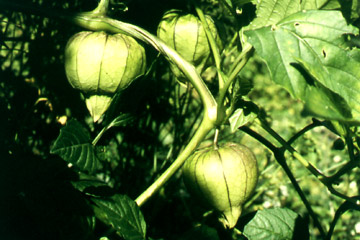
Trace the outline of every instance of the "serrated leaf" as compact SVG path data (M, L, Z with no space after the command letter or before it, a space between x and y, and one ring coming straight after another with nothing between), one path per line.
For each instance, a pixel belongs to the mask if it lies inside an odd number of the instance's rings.
M331 9L335 9L336 7L340 7L338 0L303 0L301 3L301 8L302 10L315 9L322 9L325 7L327 7L327 9L330 9L329 7L333 7Z
M58 155L66 161L72 164L78 168L82 171L86 171L92 173L101 168L101 164L96 156L94 147L91 143L90 134L80 123L75 120L71 120L60 130L60 134L51 148L50 153Z
M260 0L257 4L256 17L251 23L249 27L251 29L255 29L260 28L265 26L269 26L276 23L287 16L288 16L301 10L300 0Z
M118 234L126 240L137 240L146 239L146 224L143 216L139 208L134 201L125 195L115 195L111 198L103 199L94 198L91 200L96 204L95 211L96 216L105 223L110 225L116 230Z
M266 26L270 26L277 23L281 20L297 12L304 10L314 10L326 8L327 9L335 9L340 7L338 0L257 0L256 4L257 6L256 14L256 18L252 21L248 29L255 29L260 28Z
M306 226L299 221L299 215L291 210L284 208L276 208L272 209L266 209L257 211L254 217L244 228L243 234L250 240L283 240L302 239L299 235L295 235L299 233L304 237L308 235L308 230Z
M310 67L304 69L311 73L316 72L315 80L320 82L324 87L329 89L340 96L349 107L353 108L351 113L358 121L360 117L360 107L359 103L360 91L360 66L359 57L354 55L350 50L343 48L346 44L343 37L344 34L357 34L359 30L349 25L348 26L340 11L327 11L311 10L296 13L284 19L275 25L245 32L248 37L248 41L253 45L258 53L265 61L269 69L272 79L291 93L293 97L306 101L316 96L310 94L316 92L311 89L313 85L300 69L294 65L300 59ZM321 102L317 104L324 109L319 109L320 113L324 113L329 104ZM327 114L324 118L332 118L332 114ZM342 116L343 120L347 120L347 116ZM315 74L310 74L313 78Z

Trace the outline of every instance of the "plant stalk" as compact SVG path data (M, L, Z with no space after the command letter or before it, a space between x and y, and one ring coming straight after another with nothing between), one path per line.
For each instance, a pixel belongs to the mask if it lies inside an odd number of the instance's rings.
M203 119L199 127L190 141L185 148L179 155L177 158L167 170L149 187L138 197L135 201L139 207L141 206L163 186L168 180L183 164L205 137L214 126L214 122L210 120L206 114L205 114Z
M251 45L247 43L245 45L244 43L244 48L243 50L237 58L234 64L230 70L230 74L223 87L223 88L220 89L218 100L219 106L224 100L229 87L236 77L246 64L247 63L249 58L248 56L250 51L253 49Z
M109 0L100 0L100 1L98 5L92 12L93 13L99 16L106 16L109 4Z
M226 77L223 74L221 70L221 61L220 52L213 35L206 20L206 18L201 8L198 7L196 3L194 3L195 5L195 9L199 17L206 34L210 47L212 51L218 76L219 82L219 89L222 89L224 85Z

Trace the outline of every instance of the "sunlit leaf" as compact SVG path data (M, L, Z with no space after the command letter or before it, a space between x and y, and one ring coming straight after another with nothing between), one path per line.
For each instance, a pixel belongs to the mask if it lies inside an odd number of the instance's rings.
M246 114L243 108L238 108L240 109L236 109L229 119L230 124L230 128L232 132L235 132L239 127L243 126L248 123L252 121L256 118L257 115L253 112L247 113Z
M288 16L301 10L301 5L299 0L259 0L257 4L256 17L250 25L249 27L252 29L256 29L265 26L269 26L276 23L287 16Z
M304 10L313 10L324 9L331 10L340 9L341 7L339 0L253 0L252 2L257 5L256 17L250 25L248 29L255 29L260 28L266 26L270 26L277 23L281 20L297 12ZM351 6L351 3L347 3L347 5Z
M243 234L250 240L281 240L304 239L308 239L309 233L307 227L301 219L298 214L289 209L283 208L276 208L272 209L266 209L257 211L257 212L253 218L244 228Z
M275 25L245 32L248 37L248 41L254 46L257 52L265 61L269 69L272 78L276 83L281 85L292 94L292 96L305 102L316 96L318 90L311 89L314 87L318 89L312 81L319 81L323 87L329 89L338 95L344 101L340 105L350 107L352 116L356 120L360 120L360 68L359 55L358 51L346 49L343 34L357 34L359 30L347 24L341 13L337 11L328 11L310 10L296 13L282 20ZM318 108L317 114L326 118L338 119L339 117L325 111L330 105L326 102L317 102ZM349 116L342 115L342 120L348 120ZM332 102L332 105L337 105L337 102ZM331 93L325 90L324 94ZM326 98L331 99L331 95Z
M328 9L334 9L340 7L338 0L304 0L302 1L301 2L301 9L322 9L325 7Z

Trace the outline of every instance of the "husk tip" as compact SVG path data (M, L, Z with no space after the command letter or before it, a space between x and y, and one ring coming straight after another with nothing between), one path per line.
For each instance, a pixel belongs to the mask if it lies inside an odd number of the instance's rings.
M224 228L229 229L231 229L235 227L240 216L242 211L242 207L240 206L236 207L233 207L227 211L224 211L221 217L219 217L219 221L223 224Z
M94 123L98 121L100 118L106 111L109 108L112 98L108 96L104 95L92 95L88 97L87 97L85 101L90 114L92 116L93 120Z

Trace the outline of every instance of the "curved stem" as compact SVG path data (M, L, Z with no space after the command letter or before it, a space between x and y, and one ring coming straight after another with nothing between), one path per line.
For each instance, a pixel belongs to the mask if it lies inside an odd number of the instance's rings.
M109 0L100 0L100 1L97 7L91 12L94 14L100 16L106 16L107 10L108 12Z
M222 89L220 89L218 100L219 105L220 104L223 103L224 100L229 87L236 77L240 71L241 71L248 61L249 57L248 56L251 50L253 49L251 45L247 43L244 46L243 50L239 55L235 61L234 64L230 70L230 74L224 85Z
M322 126L322 122L318 121L320 120L314 119L313 118L313 123L312 123L309 125L308 125L298 132L287 141L288 144L290 145L297 140L297 139L308 131L311 130L316 127L321 126Z
M346 201L345 202L341 204L341 205L336 211L332 222L330 225L328 233L325 239L326 240L330 240L331 238L337 222L343 214L347 211L351 209L356 209L354 210L360 211L360 206L355 204L355 206L352 202ZM359 196L352 198L356 201L355 202L359 201Z
M247 42L246 42L243 47L242 51L238 56L234 62L229 72L230 72L228 81L231 83L235 78L247 62L248 60L248 55L253 48L251 44ZM241 63L244 59L245 61L245 63L241 64Z
M221 61L220 52L213 35L206 20L206 18L201 8L200 9L194 1L195 9L200 19L205 31L211 49L214 57L215 65L217 69L217 71L219 82L219 89L222 89L225 81L225 76L222 74L221 69Z
M357 164L355 161L352 161L350 160L343 166L334 174L328 177L328 181L326 181L330 184L333 184L335 182L342 176L347 173L358 165Z
M148 188L135 200L138 206L142 206L148 199L164 185L167 181L183 164L190 155L196 148L214 126L214 121L213 123L205 114L204 117L199 127L190 141L182 152L181 152L177 158L167 170Z

